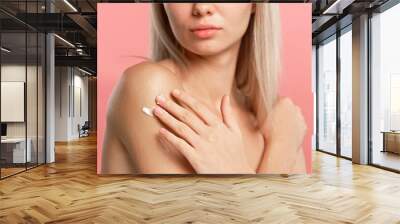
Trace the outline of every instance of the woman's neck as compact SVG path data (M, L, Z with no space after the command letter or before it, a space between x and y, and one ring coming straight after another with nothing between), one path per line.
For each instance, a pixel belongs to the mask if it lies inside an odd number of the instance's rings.
M214 108L219 109L223 95L227 94L232 95L234 92L234 84L236 67L240 44L236 44L238 45L232 46L228 49L216 55L206 56L199 56L191 53L187 53L189 63L187 71L182 76L184 87L198 98L207 103ZM235 101L233 96L231 100L234 105Z

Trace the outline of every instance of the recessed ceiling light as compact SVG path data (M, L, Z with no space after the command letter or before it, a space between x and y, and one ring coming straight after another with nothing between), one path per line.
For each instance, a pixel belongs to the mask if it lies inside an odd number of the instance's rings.
M60 36L56 34L53 35L68 45L74 48L75 48L75 45L74 45L70 42Z
M93 74L89 72L78 67L78 71L79 70L84 73L89 75L92 76Z
M3 51L7 53L10 53L12 51L4 47L1 47L1 51Z
M64 1L73 11L78 12L78 11L68 0L64 0Z
M353 3L356 0L336 0L326 9L322 12L323 15L330 14L342 14L344 9Z

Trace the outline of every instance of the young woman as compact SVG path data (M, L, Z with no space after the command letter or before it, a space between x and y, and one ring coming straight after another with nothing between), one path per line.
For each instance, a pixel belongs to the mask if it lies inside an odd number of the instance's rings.
M196 173L203 174L305 173L305 163L302 144L306 131L306 126L300 110L290 99L278 97L277 91L280 55L279 16L278 5L261 3L166 3L152 5L152 60L138 64L126 69L123 76L114 90L108 107L106 132L103 145L102 166L102 174L152 173L157 174L163 173L174 174Z

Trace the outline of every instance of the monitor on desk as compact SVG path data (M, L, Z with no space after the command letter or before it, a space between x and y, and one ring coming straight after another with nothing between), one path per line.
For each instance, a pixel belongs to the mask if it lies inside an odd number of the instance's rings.
M7 124L5 123L1 123L1 137L3 138L7 136Z

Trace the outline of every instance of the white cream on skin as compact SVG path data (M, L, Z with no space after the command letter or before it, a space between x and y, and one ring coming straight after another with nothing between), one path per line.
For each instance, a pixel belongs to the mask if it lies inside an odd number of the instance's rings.
M142 112L147 115L153 117L154 117L153 113L153 109L146 107L142 107Z

